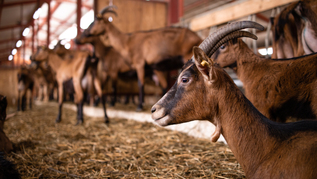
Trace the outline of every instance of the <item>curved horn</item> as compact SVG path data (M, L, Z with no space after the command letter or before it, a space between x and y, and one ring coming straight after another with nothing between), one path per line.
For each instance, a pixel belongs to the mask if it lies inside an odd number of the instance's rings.
M236 31L234 32L233 32L227 35L221 39L213 46L208 55L208 57L211 57L216 50L222 45L230 40L234 39L235 38L243 37L247 37L251 38L255 40L259 39L258 38L257 36L247 31Z
M207 55L217 43L218 41L228 34L235 31L246 28L255 28L260 30L264 30L264 27L261 25L255 22L251 21L241 21L237 22L234 22L223 27L218 30L214 33L208 36L199 46ZM193 56L192 59L194 59Z
M112 9L110 8L117 9L117 6L113 5L112 6L108 6L101 10L100 13L102 15L108 12L111 13L115 14L117 17L117 13L114 11L109 9Z

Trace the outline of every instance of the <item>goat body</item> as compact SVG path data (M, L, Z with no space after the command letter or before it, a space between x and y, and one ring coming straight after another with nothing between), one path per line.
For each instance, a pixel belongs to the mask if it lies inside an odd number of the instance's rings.
M183 61L182 65L188 60L189 60L192 54L191 49L194 45L198 45L202 40L196 33L186 28L165 28L156 30L132 33L133 34L125 34L119 31L114 25L101 15L98 15L98 17L94 22L89 34L96 35L104 34L104 37L108 37L110 45L123 56L131 67L137 71L139 83L139 102L138 109L142 109L142 103L144 96L144 78L145 74L144 70L145 64L152 66L161 62L167 59L174 59L174 57L183 56ZM154 69L154 72L157 76L160 84L163 89L163 94L167 88L167 82L162 71ZM105 43L105 38L102 38ZM187 41L185 44L185 38Z
M317 6L316 1L310 0L305 0L292 3L288 6L279 14L274 18L273 26L272 30L273 34L273 51L272 58L289 58L296 57L317 52L317 42L316 44L317 36L317 13L316 15Z
M243 94L234 83L228 74L212 60L207 57L203 51L198 48L194 48L194 62L190 61L185 64L175 84L152 108L152 117L158 125L164 126L186 122L194 120L208 120L217 127L211 139L214 143L222 133L237 160L241 165L247 178L257 179L261 178L316 178L317 156L316 152L317 148L317 121L301 121L293 123L281 124L270 120L260 113Z
M56 122L61 122L61 115L63 99L63 82L64 82L72 78L74 87L75 94L75 102L78 108L77 124L83 123L83 91L81 83L82 79L84 76L86 67L90 60L89 52L84 51L70 52L65 59L60 58L54 51L50 50L45 47L39 47L37 51L32 58L37 61L43 61L47 60L49 64L56 73L56 79L58 84L59 100L59 112L57 117ZM98 87L98 81L95 81L96 89L101 96L100 82ZM105 112L105 123L108 122L108 118ZM105 106L103 110L105 111Z
M30 90L31 96L30 94L29 101L29 107L31 110L32 106L33 96L35 85L35 81L34 77L33 72L30 68L23 66L21 66L17 73L18 83L18 93L17 110L20 111L20 110L24 111L26 110L27 96L27 91Z
M281 122L285 122L288 116L303 119L316 119L317 115L317 70L317 54L309 55L292 59L277 60L267 59L261 57L253 53L242 40L238 39L236 43L231 41L219 48L213 57L217 63L219 63L221 67L231 67L236 70L238 78L243 82L246 96L260 112L272 120Z
M105 85L108 78L110 78L112 82L113 98L110 104L114 105L116 100L117 88L117 82L118 78L124 79L122 80L127 81L137 80L136 71L132 67L113 47L104 45L99 36L89 36L89 32L93 24L91 24L82 34L75 39L75 42L79 44L89 43L94 46L94 51L99 60L97 69L97 73L103 85L102 88L105 89ZM147 70L145 67L145 76L152 76L153 73L152 70Z

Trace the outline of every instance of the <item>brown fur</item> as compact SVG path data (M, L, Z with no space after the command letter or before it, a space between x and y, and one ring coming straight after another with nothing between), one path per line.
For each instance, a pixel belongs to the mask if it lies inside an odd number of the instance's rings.
M311 118L316 119L317 115L317 83L316 79L317 75L317 54L290 59L278 60L265 59L253 53L242 40L238 39L237 44L230 41L222 46L222 50L220 47L213 57L218 64L222 67L232 67L236 64L237 77L243 82L246 96L260 112L269 118L275 121L285 122L288 117L295 117L300 119Z
M233 153L245 172L246 178L258 179L267 178L299 178L312 179L317 177L317 173L315 169L317 166L317 157L316 153L317 145L317 121L302 121L294 123L281 124L271 121L260 113L243 94L233 82L229 75L221 68L217 65L213 65L213 61L206 56L203 51L198 48L194 48L194 55L195 62L188 62L179 76L177 81L171 90L159 101L152 107L152 118L160 125L164 126L186 122L194 120L207 120L216 125L216 131L212 137L212 141L216 141L221 133L223 135ZM209 62L210 67L200 65L203 60Z
M131 67L136 70L140 84L139 90L140 92L140 96L143 96L143 91L145 72L144 70L145 64L151 65L155 65L167 59L179 56L183 56L183 62L185 62L191 58L192 54L191 49L194 45L198 45L202 41L198 35L186 28L167 28L143 32L138 32L130 34L125 34L121 32L111 23L105 18L97 18L95 21L93 26L90 31L91 34L96 35L104 33L104 36L109 38L110 45L123 56ZM158 78L161 86L165 91L167 87L167 82L162 71L154 70L154 72ZM142 108L142 104L140 103L138 108Z
M301 56L306 54L310 54L317 51L317 42L316 44L317 36L317 16L316 12L317 8L317 3L313 0L306 0L292 3L288 6L279 14L275 17L272 28L273 36L273 51L272 58L289 58Z
M60 58L56 53L49 49L45 47L39 47L37 52L33 55L33 59L37 61L48 61L49 64L56 73L56 79L58 84L59 102L59 113L56 122L60 122L61 118L61 111L63 100L63 83L68 80L72 79L75 93L75 102L78 106L78 110L77 123L82 123L83 121L82 111L83 95L83 91L81 83L85 73L86 64L90 53L86 51L72 51L67 54L64 59ZM100 83L96 77L94 83L99 96L101 96L101 92ZM106 122L108 119L106 116Z
M294 9L298 6L298 2L295 2L291 4L275 17L274 20L272 28L273 38L273 51L272 58L279 58L277 59L285 58L289 58L296 57L304 55L304 52L303 47L301 41L301 34L304 26L302 22L300 17L295 13Z
M20 110L25 111L26 109L27 99L27 95L28 89L30 92L30 96L28 96L29 102L29 108L31 109L32 107L33 97L35 94L35 81L36 81L34 77L34 70L33 70L28 66L21 66L18 71L17 73L18 83L18 95L17 108L18 112Z
M105 85L107 82L107 78L108 80L109 76L112 82L112 86L114 98L112 102L113 106L116 100L116 89L118 77L119 74L127 72L132 71L132 70L131 66L129 66L120 54L110 46L105 46L101 41L99 36L86 36L90 33L89 32L90 27L87 29L79 36L75 39L76 43L81 44L89 43L93 45L94 47L94 51L99 60L97 67L97 73L102 85L104 95L107 92L105 91L106 87Z

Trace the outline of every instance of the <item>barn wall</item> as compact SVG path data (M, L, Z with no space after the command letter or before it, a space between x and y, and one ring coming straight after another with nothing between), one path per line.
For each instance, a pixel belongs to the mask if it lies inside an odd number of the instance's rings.
M17 96L18 92L17 87L18 84L17 79L17 69L8 69L0 68L0 94L1 94L7 97L8 103L11 106L16 104L17 100Z
M112 16L114 19L113 23L120 31L128 33L143 30L148 30L166 27L167 21L167 4L159 2L149 2L130 0L115 0L113 4L119 8L116 11L118 15L117 17ZM109 5L109 0L99 0L98 7L99 11L105 7Z

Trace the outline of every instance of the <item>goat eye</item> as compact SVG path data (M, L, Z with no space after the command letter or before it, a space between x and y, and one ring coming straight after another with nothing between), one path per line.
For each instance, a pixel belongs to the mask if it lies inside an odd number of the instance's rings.
M227 46L223 45L219 48L222 49L223 49Z
M189 82L189 79L187 78L182 78L182 82L185 83Z

